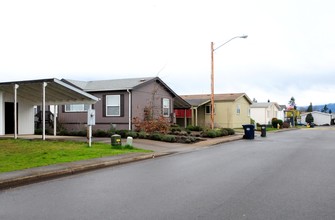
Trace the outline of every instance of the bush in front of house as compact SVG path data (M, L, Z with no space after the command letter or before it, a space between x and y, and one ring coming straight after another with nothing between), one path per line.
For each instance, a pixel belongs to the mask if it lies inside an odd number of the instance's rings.
M138 131L138 138L143 139L147 139L149 135L148 134L148 133L144 131L140 131L139 133Z
M127 130L117 130L116 129L115 134L117 134L121 136L121 138L126 138L128 136L128 132L130 131Z
M182 130L179 125L175 124L174 124L170 126L170 129L171 133L181 132Z
M275 118L272 118L272 119L271 123L273 128L278 128L278 123L279 125L279 127L282 128L283 126L283 121L279 119Z
M186 127L186 130L193 131L203 131L203 128L199 126L189 125Z
M232 135L236 134L235 133L235 131L233 129L229 128L222 128L220 129L209 129L202 132L201 135L203 137L213 138L225 136Z
M203 137L213 138L217 137L217 133L215 129L210 129L203 131L202 134Z
M176 136L174 135L162 135L161 137L161 141L168 142L176 142Z
M128 131L127 133L127 137L138 138L139 135L138 132L132 131Z
M194 143L202 140L205 140L199 137L189 136L176 136L176 141L179 143L188 143L186 144Z
M162 134L160 133L154 132L156 133L149 134L148 138L149 136L149 139L154 140L158 140L158 141L162 140Z
M109 137L110 136L109 132L105 131L106 130L96 129L98 130L94 130L92 136L97 137Z
M228 135L234 135L235 134L235 130L231 128L223 128L221 129L227 131Z

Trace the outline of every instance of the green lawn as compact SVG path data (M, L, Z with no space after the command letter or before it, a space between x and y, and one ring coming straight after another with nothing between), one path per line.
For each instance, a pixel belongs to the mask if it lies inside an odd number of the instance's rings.
M110 144L98 143L93 143L91 148L87 146L87 143L81 142L59 141L26 140L16 139L18 140L10 139L0 139L0 172L7 172L29 168L74 161L96 158L121 154L140 152L151 152L147 150L137 149L112 149Z

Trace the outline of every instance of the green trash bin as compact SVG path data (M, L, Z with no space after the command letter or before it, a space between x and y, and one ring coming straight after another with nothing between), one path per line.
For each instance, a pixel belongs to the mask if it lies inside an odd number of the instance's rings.
M114 146L121 146L121 136L117 134L115 134L111 136L111 145Z

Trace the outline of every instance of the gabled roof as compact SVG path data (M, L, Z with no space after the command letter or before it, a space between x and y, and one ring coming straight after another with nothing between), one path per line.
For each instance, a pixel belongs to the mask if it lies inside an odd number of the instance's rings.
M46 104L63 104L82 103L93 104L97 102L98 98L88 93L68 84L61 81L55 78L49 78L51 79L29 80L25 81L5 82L0 83L0 91L3 91L9 94L14 94L14 85L18 85L17 94L18 97L31 102L36 105L40 105L42 101L42 84L46 83L47 86L45 87L46 93Z
M174 98L174 108L189 108L192 106L178 95L158 77L142 77L140 78L130 78L118 79L106 80L90 81L84 82L86 81L81 81L66 79L61 80L67 83L81 89L86 92L98 92L113 91L117 91L132 90L140 88L140 87L156 81L162 85Z
M309 113L313 114L317 114L325 116L331 116L332 114L322 112L318 111L314 111L312 112L306 112L299 114L302 116L308 115Z
M182 95L181 97L184 99L193 106L200 106L209 103L211 99L211 94L199 94L197 95ZM214 97L214 101L234 102L235 101L243 97L245 97L250 104L252 103L252 102L248 96L244 93L229 93L227 94L215 94Z
M254 108L268 108L273 105L275 105L279 111L280 109L281 111L281 107L275 102L265 102L259 103L253 102L251 106L249 107Z
M82 81L67 79L62 79L63 82L69 83L87 92L114 91L133 89L154 79L159 77L143 77L141 78L134 78L116 79L108 80L86 81Z

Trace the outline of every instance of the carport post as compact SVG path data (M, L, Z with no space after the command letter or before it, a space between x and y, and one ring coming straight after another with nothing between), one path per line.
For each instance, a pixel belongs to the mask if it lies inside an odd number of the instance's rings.
M43 94L42 107L43 105L42 109L43 107L42 122L43 126L42 131L42 139L45 140L45 115L46 101L46 97L45 99L46 94L45 89L47 85L47 83L45 82L43 82L42 87Z
M56 105L54 105L54 120L53 118L54 126L54 136L56 136L57 134L56 130L57 132L57 126L56 128L57 125L56 120L57 122L57 118L58 114L57 116L58 112L57 113L58 106Z
M17 85L16 83L14 86L14 139L17 139L17 90L19 87L18 83Z

